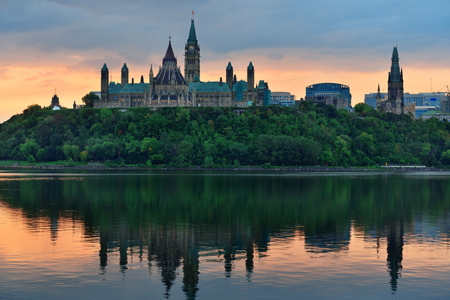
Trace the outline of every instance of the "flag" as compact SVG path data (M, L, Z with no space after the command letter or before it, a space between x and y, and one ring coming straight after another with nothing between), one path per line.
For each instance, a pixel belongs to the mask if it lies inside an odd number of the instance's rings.
M192 15L194 15L194 11L192 9Z

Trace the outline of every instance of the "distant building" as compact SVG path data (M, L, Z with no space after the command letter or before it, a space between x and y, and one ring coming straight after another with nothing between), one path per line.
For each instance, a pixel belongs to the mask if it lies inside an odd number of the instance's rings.
M377 98L378 93L371 93L369 94L365 94L364 103L376 109L377 107L377 101L376 96ZM388 93L380 93L381 99L383 101L387 100L388 98Z
M55 92L55 94L52 98L51 102L51 106L56 107L60 107L59 97L56 94Z
M295 104L295 95L292 95L288 92L271 92L271 100L270 104L272 105L289 106L294 106Z
M423 114L429 111L436 111L436 108L431 106L417 106L416 104L415 111L415 119L419 119L421 116Z
M412 118L415 119L415 112L416 104L414 103L405 103L404 110L404 114L411 114Z
M306 94L305 101L314 101L314 103L324 102L327 104L331 104L339 108L351 107L351 97L350 89L348 86L336 83L319 83L306 87Z
M428 111L422 114L421 114L420 118L424 120L426 120L434 117L435 118L439 119L441 121L445 120L450 121L450 113L442 111L443 110L428 110Z
M172 48L170 37L168 47L160 68L155 77L151 65L149 75L149 82L145 83L142 75L139 83L131 79L129 83L129 71L126 62L121 69L121 83L109 82L109 71L105 63L101 71L101 84L100 101L94 101L94 108L113 107L168 107L180 106L184 107L193 106L233 106L244 107L254 104L261 105L270 103L270 91L266 82L262 81L255 87L255 70L251 61L247 69L247 81L242 80L237 81L230 61L226 69L226 81L200 82L200 49L196 35L194 23L192 18L188 39L185 46L184 61L184 77L181 71L176 57Z
M448 93L420 93L416 94L404 93L403 96L404 107L413 103L414 103L416 107L427 107L426 111L430 108L450 112L449 101ZM364 103L372 107L376 108L376 101L377 93L365 94ZM388 100L388 93L380 93L381 98L381 102Z
M376 97L377 101L376 107L377 109L381 107L384 111L400 114L404 113L404 97L403 78L403 74L402 70L399 65L399 59L397 47L394 47L392 56L391 61L391 70L388 74L388 99L383 101L380 91L380 87L378 84L378 92Z

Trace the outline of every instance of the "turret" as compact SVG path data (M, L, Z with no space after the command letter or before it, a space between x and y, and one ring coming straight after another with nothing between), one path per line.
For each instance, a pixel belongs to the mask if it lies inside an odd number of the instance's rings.
M127 83L128 85L129 75L129 71L127 66L125 62L121 71L121 85L122 89Z
M152 86L153 84L154 79L154 75L152 67L152 64L151 66L149 76L149 86Z
M381 107L381 97L380 90L380 86L378 83L378 92L376 98L376 108L379 109L377 108Z
M106 62L101 70L101 101L107 101L109 84L109 71L107 67Z
M226 69L226 81L231 91L233 88L233 68L231 64L231 62L230 61Z
M247 81L248 93L253 92L254 78L254 68L252 63L251 61L247 69Z

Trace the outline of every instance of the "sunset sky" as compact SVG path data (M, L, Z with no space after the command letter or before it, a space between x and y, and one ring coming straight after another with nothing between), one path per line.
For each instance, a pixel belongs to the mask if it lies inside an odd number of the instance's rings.
M296 99L304 98L306 85L324 82L333 82L349 85L353 98L352 105L363 102L365 93L375 92L378 84L386 91L393 44L398 44L400 64L404 72L405 92L414 93L436 91L445 91L450 82L450 0L404 0L400 1L384 0L308 0L281 0L277 1L257 0L236 1L178 0L135 0L131 2L115 0L0 0L0 84L1 90L0 123L34 103L48 107L56 87L62 106L71 107L74 101L81 105L81 97L91 91L100 91L100 68L106 63L115 82L119 79L121 66L126 62L130 71L130 77L138 81L142 74L148 83L150 64L157 70L162 61L171 32L173 48L180 66L184 70L184 46L188 37L191 16L194 9L196 30L201 50L201 81L225 79L225 68L230 60L238 79L246 79L246 68L251 60L255 68L255 79L267 81L272 91L286 91L296 95Z

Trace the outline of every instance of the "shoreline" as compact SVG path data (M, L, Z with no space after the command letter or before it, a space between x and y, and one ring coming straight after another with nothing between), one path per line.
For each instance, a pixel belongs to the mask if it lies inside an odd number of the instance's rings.
M273 167L269 168L257 167L232 167L228 168L224 167L216 168L192 167L183 168L173 167L160 167L156 168L148 167L116 167L100 166L75 166L71 167L65 166L0 166L0 169L23 170L119 170L123 171L130 170L137 171L135 170L144 171L281 171L318 172L368 172L391 171L441 171L439 172L450 171L450 169L442 169L431 167L409 167L405 166L393 167L392 166L379 168L363 167L319 167L321 166L313 167Z

